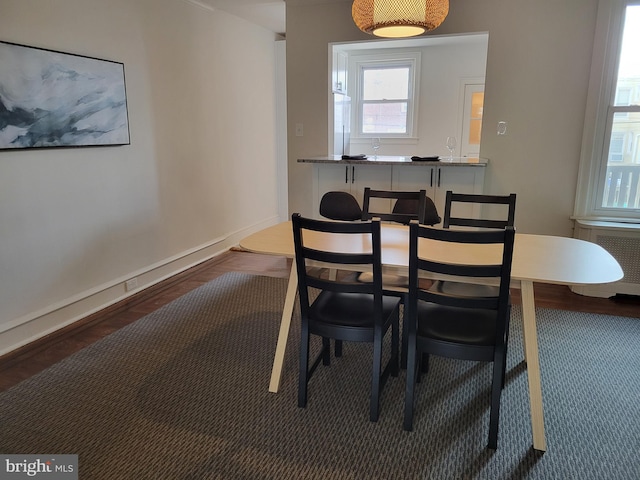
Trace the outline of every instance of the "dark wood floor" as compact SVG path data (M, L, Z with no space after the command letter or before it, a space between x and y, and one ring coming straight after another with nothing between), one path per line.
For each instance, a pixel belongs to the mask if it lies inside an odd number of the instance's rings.
M0 358L0 391L3 391L113 332L154 311L173 300L227 272L238 271L269 276L287 278L290 270L291 261L282 257L254 254L234 249L145 290L123 301L29 345L23 347ZM536 306L541 307L624 316L640 317L640 297L630 297L603 299L575 295L568 287L534 284ZM519 291L513 290L513 302L520 302Z

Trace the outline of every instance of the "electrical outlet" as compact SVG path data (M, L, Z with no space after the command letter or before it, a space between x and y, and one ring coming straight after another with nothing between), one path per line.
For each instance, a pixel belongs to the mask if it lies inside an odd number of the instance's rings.
M126 291L130 291L136 289L138 286L138 282L137 277L135 277L131 279L126 281L125 283L125 287Z

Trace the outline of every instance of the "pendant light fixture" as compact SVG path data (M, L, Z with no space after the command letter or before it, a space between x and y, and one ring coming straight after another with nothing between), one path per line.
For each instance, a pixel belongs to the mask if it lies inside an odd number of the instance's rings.
M416 36L436 28L444 21L449 11L449 0L354 0L352 7L352 17L359 29L367 33L382 37L396 38Z

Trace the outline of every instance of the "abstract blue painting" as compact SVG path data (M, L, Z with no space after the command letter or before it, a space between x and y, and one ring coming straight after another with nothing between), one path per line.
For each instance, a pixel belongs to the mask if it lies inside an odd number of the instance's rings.
M124 72L124 67L122 63L53 51L0 41L0 149L126 145L130 142Z

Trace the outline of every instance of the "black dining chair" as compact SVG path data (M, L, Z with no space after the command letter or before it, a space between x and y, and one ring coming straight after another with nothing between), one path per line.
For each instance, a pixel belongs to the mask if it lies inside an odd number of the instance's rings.
M405 191L375 190L365 186L363 198L362 215L362 220L369 220L374 217L380 218L381 221L390 221L398 223L407 224L412 220L417 220L423 223L427 222L432 225L441 221L436 211L435 216L439 220L433 224L435 207L431 198L429 204L429 215L427 215L427 199L426 190L414 191ZM394 205L389 213L386 208L374 208L373 203L377 200L382 200L383 202L394 201Z
M364 191L362 215L363 220L369 219L375 216L384 221L406 224L413 220L426 225L434 225L442 221L432 199L426 195L426 190L414 191L399 191L377 190L366 187ZM408 288L408 277L403 275L383 274L383 284L385 294L400 297L404 304L407 298ZM372 201L377 199L383 201L390 200L395 202L391 213L381 213L372 209ZM401 366L405 369L407 360L406 343L407 328L403 328L401 359ZM365 272L358 276L358 281L365 282L371 281L371 273Z
M464 194L446 191L445 206L443 222L443 228L457 227L479 229L503 229L509 226L514 226L515 218L516 194L502 195ZM473 284L449 281L435 281L431 289L436 289L441 292L456 295L485 295L489 296L496 295L496 288L488 285ZM484 206L494 207L498 211L490 212L483 211L477 215L462 215L459 207L473 207L476 212Z
M355 197L348 192L338 191L329 191L322 196L319 207L319 212L322 217L333 220L346 221L356 221L362 219L362 210Z
M420 224L433 226L441 222L441 218L438 213L437 208L431 198L425 194L425 207L424 212L420 218L418 218ZM411 216L420 211L420 206L419 204L420 200L414 199L398 199L394 205L391 213ZM400 222L405 224L405 221Z
M369 220L375 217L381 220L403 224L407 224L412 220L417 220L421 223L433 225L441 221L434 203L426 194L426 190L414 191L403 191L375 190L365 186L364 191L362 213L362 220ZM385 274L383 278L383 285L387 287L406 287L408 283L408 277ZM385 208L372 209L374 199L385 201L395 201L391 213L380 212ZM365 272L358 277L359 281L367 282L371 281L371 273ZM402 294L393 290L388 293L397 294Z
M350 193L342 191L329 191L322 195L319 207L319 212L322 217L332 220L341 221L359 221L362 217L362 210L356 198ZM334 280L338 272L334 268L328 272ZM338 355L342 345L338 342L336 346Z
M469 231L459 231L448 229L436 229L419 225L415 222L410 225L409 256L409 295L405 323L408 328L408 352L403 429L409 431L413 430L414 402L416 383L421 371L428 372L430 355L464 360L493 362L488 448L497 449L500 401L506 370L506 358L510 312L509 286L515 233L513 227L507 227L503 230ZM491 259L471 265L424 259L420 254L419 243L423 238L433 242L444 242L448 245L458 244L481 245L494 244L502 246L501 260ZM498 283L497 296L454 296L436 291L421 289L418 283L419 276L426 274L492 280Z
M298 399L298 407L306 407L309 381L321 361L326 365L330 364L330 341L367 342L373 344L369 417L371 421L378 421L380 394L389 375L398 376L399 330L399 299L383 295L382 282L380 221L376 219L365 222L335 222L305 218L296 213L292 217L293 233L301 315L301 333ZM335 279L315 275L315 265L319 262L332 268L349 265L367 265L373 271L373 281L368 283L341 280L339 276ZM352 235L355 242L362 242L363 235L371 245L371 252L354 254L347 251L337 251L334 243L330 250L315 242L319 234L331 234ZM316 358L310 362L310 340L312 335L322 337L322 347ZM382 368L384 338L391 329L391 352L386 365Z
M446 192L443 224L443 228L449 228L452 226L482 228L497 228L502 229L508 226L514 226L515 218L516 194L512 193L508 195L495 195L477 194L455 193L450 190ZM456 214L456 207L464 205L477 206L504 206L500 215L495 215L495 213L491 216L484 210L482 215L475 216Z

